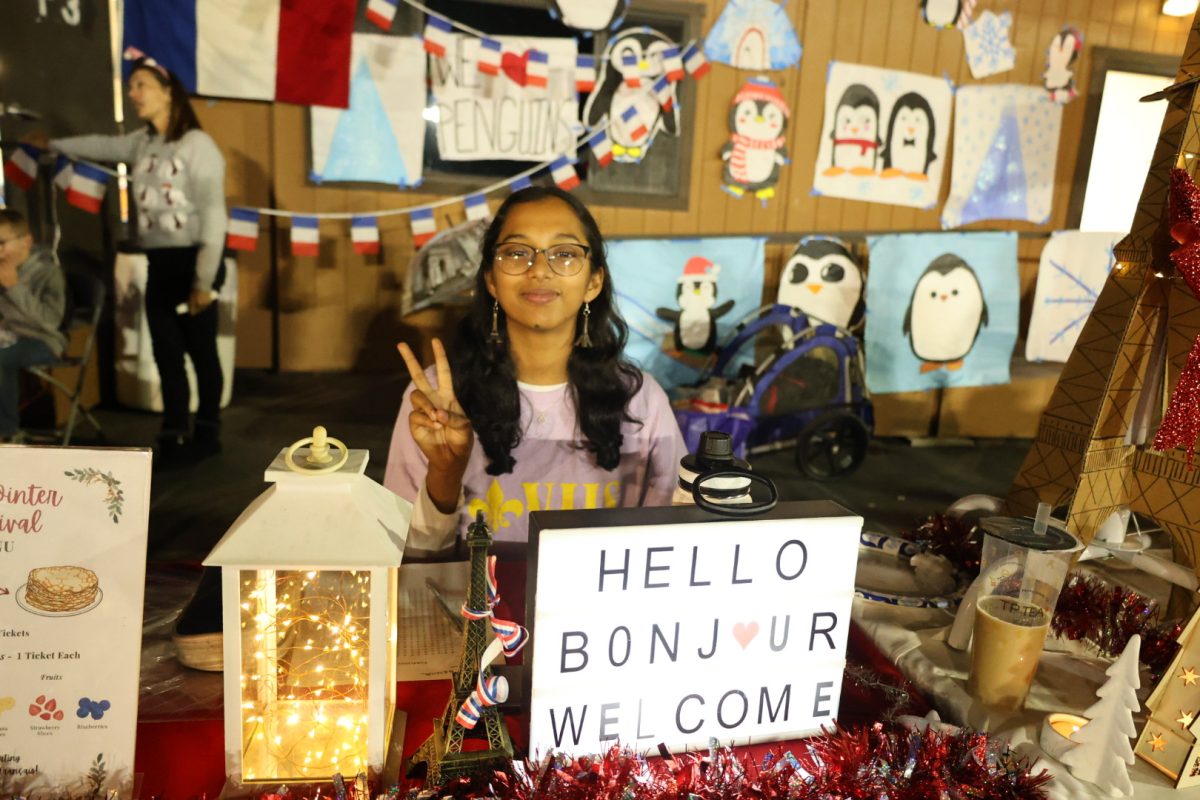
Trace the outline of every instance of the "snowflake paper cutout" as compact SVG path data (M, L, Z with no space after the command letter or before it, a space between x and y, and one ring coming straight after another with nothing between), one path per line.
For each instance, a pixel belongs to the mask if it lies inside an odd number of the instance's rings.
M973 78L979 79L1012 69L1015 63L1015 50L1010 39L1012 20L1011 11L998 15L988 10L983 13L963 31L966 56Z
M1068 288L1061 295L1045 297L1044 303L1048 305L1069 305L1082 306L1082 311L1052 334L1049 342L1053 344L1087 320L1098 297L1099 287L1091 287L1061 264L1051 259L1048 264L1067 280ZM1108 268L1105 272L1106 276L1115 265L1115 256L1110 252Z

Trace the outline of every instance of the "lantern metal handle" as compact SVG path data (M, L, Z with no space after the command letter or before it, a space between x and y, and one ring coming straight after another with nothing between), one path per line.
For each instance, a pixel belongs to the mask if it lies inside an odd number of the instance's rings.
M349 449L341 440L327 435L326 429L322 426L317 426L313 432L313 436L299 440L292 444L286 452L285 459L288 468L298 473L308 475L318 475L336 472L348 461ZM297 464L294 458L295 451L307 444L311 444L310 452L304 461L314 466L302 466ZM336 445L340 450L340 456L336 461L329 453L329 444Z

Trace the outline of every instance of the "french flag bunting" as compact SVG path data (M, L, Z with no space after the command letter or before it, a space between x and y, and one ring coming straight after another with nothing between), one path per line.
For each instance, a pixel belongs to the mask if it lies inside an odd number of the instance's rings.
M477 68L479 72L491 76L495 76L499 74L502 56L502 44L497 40L485 37L480 40L477 59Z
M489 219L491 216L491 212L485 196L482 194L476 194L465 197L464 204L467 219L472 221Z
M527 54L526 77L526 85L539 88L546 88L548 84L549 69L547 53L536 49L530 49Z
M611 142L606 131L602 129L591 136L587 141L599 166L604 167L611 163L613 157L612 153Z
M551 175L556 184L564 190L569 191L577 187L580 183L577 173L571 161L565 156L560 156L551 163L550 167Z
M369 0L366 12L367 19L376 26L386 31L391 28L397 9L397 0Z
M252 252L256 250L259 231L259 213L251 209L233 207L230 212L227 230L226 246L231 249Z
M109 177L103 170L85 163L80 162L74 166L71 180L66 193L68 203L90 213L99 213Z
M622 72L626 86L633 89L640 88L641 84L641 79L638 67L638 59L636 55L627 51L622 56Z
M575 74L576 89L577 93L589 93L594 89L596 80L596 63L594 55L577 55L576 61Z
M446 56L446 49L449 44L452 26L448 20L435 15L429 15L424 30L424 47L425 51L437 57L442 58Z
M663 75L654 83L653 90L655 95L664 113L668 113L672 111L674 106L674 86L667 76Z
M628 128L631 139L635 141L647 135L648 129L636 105L630 105L621 115L621 119L629 126Z
M685 77L685 70L679 48L678 46L672 46L664 50L662 56L665 73L668 80L672 82L677 82Z
M66 192L69 188L71 180L74 174L73 164L67 156L60 154L56 160L53 182L61 191Z
M294 256L319 256L319 231L317 218L312 216L302 216L298 215L292 217L291 230L291 251Z
M351 42L358 11L358 0L169 0L124 0L123 49L133 46L149 54L180 79L189 94L348 108L351 78ZM386 4L380 0L372 0L371 8Z
M418 249L423 246L434 237L437 231L436 223L432 208L421 208L413 211L410 216L410 221L414 243Z
M28 144L21 144L5 163L4 170L5 178L26 191L36 182L38 169L38 160L41 150Z
M529 176L522 176L515 179L510 183L510 192L514 193L531 186L532 182Z
M710 70L710 65L704 54L697 44L693 43L687 49L684 54L683 59L686 70L694 79L701 79Z
M364 255L378 254L380 250L380 237L376 217L368 215L352 217L351 230L352 245L354 252Z

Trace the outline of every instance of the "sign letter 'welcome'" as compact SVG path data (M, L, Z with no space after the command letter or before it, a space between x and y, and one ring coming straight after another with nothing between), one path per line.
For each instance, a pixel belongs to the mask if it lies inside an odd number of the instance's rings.
M838 709L861 520L832 503L783 503L766 517L743 520L719 519L693 508L534 513L530 519L537 566L531 573L533 635L530 752L542 754L554 749L576 754L601 752L617 742L647 751L662 742L673 748L706 746L710 737L726 743L781 740L807 734L834 720Z

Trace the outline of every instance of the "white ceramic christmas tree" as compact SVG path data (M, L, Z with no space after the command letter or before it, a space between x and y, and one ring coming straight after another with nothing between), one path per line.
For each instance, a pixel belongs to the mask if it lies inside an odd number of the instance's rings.
M1117 660L1105 671L1110 679L1097 690L1098 701L1083 713L1091 721L1069 737L1078 744L1061 757L1075 777L1095 784L1113 794L1132 795L1132 785L1128 776L1128 766L1134 764L1134 755L1129 739L1137 734L1131 715L1141 707L1135 693L1141 684L1138 672L1141 636L1134 634Z

